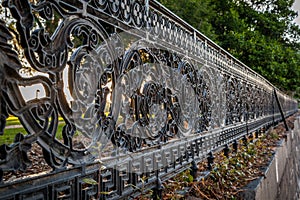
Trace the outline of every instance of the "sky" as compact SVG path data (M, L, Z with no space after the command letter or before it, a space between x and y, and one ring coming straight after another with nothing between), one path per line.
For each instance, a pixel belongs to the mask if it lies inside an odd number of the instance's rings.
M300 0L295 0L295 1L292 8L296 11L298 11L298 16L295 20L295 21L300 27Z

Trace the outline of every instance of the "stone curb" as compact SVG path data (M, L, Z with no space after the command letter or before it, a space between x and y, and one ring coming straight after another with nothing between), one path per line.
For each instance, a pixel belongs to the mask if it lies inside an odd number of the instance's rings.
M243 190L239 195L240 198L246 200L268 200L295 199L299 199L300 185L298 185L300 182L300 155L297 150L300 149L300 119L299 117L295 119L294 126L295 124L294 130L289 131L286 139L282 139L279 143L275 153L269 165L265 168L264 173L265 176L257 179L249 183Z

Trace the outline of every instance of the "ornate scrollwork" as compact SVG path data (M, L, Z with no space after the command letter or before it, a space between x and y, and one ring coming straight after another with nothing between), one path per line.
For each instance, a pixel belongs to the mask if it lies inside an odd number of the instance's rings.
M116 131L113 135L113 143L132 151L142 147L144 145L151 145L166 141L175 136L179 137L195 132L199 113L199 103L196 94L196 90L191 86L196 76L193 72L190 65L186 61L182 61L178 56L170 54L164 51L160 51L147 49L130 50L123 60L123 71L117 82L116 86L113 92L113 99L121 100L120 104L114 103L112 108L116 123Z
M0 23L0 134L3 134L6 124L6 119L11 115L18 117L28 134L17 134L13 144L3 144L0 148L0 177L3 171L25 170L31 163L26 154L36 142L43 150L45 160L54 170L64 168L70 165L79 165L93 162L101 156L104 150L109 152L105 156L115 156L122 153L135 152L157 145L165 144L169 141L178 141L182 138L208 134L211 130L271 115L274 110L270 103L273 99L271 87L258 81L250 75L251 81L242 77L248 72L240 64L232 60L230 55L222 50L214 48L206 38L195 31L188 29L172 16L168 16L153 7L148 7L140 1L84 0L75 1L67 0L52 1L48 0L35 1L5 0L3 4L16 20L16 36L19 40L27 61L35 73L27 79L19 74L22 66L17 53L9 43L13 37L4 22ZM44 97L26 100L20 88L40 84L44 92ZM58 132L58 127L63 124L62 132Z
M112 53L110 45L106 40L108 35L101 26L91 19L85 19L72 15L62 15L63 9L54 3L46 2L40 2L36 5L32 5L28 2L8 1L7 5L17 20L17 29L21 38L21 43L25 51L26 58L35 70L46 75L29 78L24 78L20 76L18 71L21 67L17 54L11 51L2 53L11 56L2 60L9 62L15 61L14 64L1 63L1 70L4 74L1 78L2 85L1 89L4 98L1 102L1 127L5 126L5 118L10 114L17 116L29 134L22 136L22 140L16 141L22 146L36 142L43 148L44 156L49 165L55 169L63 167L69 163L73 164L91 162L94 157L88 152L96 144L104 126L100 126L105 123L103 106L105 105L107 95L105 85L108 79L112 79ZM45 29L36 29L33 25L33 20L39 12L39 17L50 21L55 9L63 19L54 33L50 35ZM33 85L41 82L46 93L44 98L25 101L18 86ZM15 159L10 159L9 155L18 153L18 145L8 147L4 143L1 170L6 170L10 168L2 166L23 166L22 162L17 165ZM74 144L73 137L78 130L84 136L88 144L78 149ZM57 138L58 116L63 117L65 124L62 132L63 142ZM67 85L72 101L67 101L65 91ZM4 35L4 45L9 48L6 44L9 37ZM10 33L3 24L4 29L1 33ZM18 154L26 155L23 150ZM24 8L29 13L23 12ZM29 148L19 148L28 150Z
M43 149L45 160L53 169L62 168L69 164L75 164L91 162L94 158L93 149L100 141L102 150L111 141L113 145L128 151L135 151L145 146L154 145L166 141L170 138L184 136L197 131L199 124L199 115L201 107L197 95L201 93L199 88L202 83L197 77L197 72L189 61L180 56L165 50L136 48L132 46L124 55L124 45L116 34L110 39L105 29L95 19L78 17L72 9L67 10L56 2L41 1L36 4L32 4L28 2L8 1L6 5L10 9L17 21L17 29L21 38L21 43L28 61L35 70L46 75L29 78L24 78L18 75L21 66L16 53L14 58L17 62L17 66L12 76L5 76L1 92L6 95L1 106L1 127L5 128L5 119L11 114L17 116L29 134L24 136L20 134L17 143L28 146L20 149L29 150L32 143L37 142ZM135 2L129 11L126 2L119 3L115 2L102 3L97 1L96 5L104 10L108 9L118 17L119 8L127 9L128 13L122 13L129 23L129 15L136 27L142 26L144 9L139 2ZM33 85L37 83L42 83L45 94L43 98L26 101L19 90L19 86ZM59 15L62 19L52 34L43 28L36 28L34 19L52 20L55 15ZM16 164L16 161L7 156L18 150L17 146L8 147L4 144L1 168L6 171L11 168L2 166ZM59 115L63 118L65 125L62 131L62 140L58 139L57 132ZM82 145L77 145L74 139L78 132L83 138ZM28 163L24 151L18 153L24 155L24 163ZM14 85L8 92L5 88L10 84ZM7 95L18 96L16 100ZM23 168L21 162L17 168ZM7 68L3 63L1 69ZM68 92L70 100L65 96ZM23 7L28 13L22 12ZM9 58L4 60L13 60Z

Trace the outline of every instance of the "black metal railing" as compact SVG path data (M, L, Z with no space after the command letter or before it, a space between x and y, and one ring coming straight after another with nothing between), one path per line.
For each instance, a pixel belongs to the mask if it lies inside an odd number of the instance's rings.
M153 1L123 0L118 1L104 0L39 0L3 0L3 5L6 15L1 22L0 37L0 138L7 138L11 133L8 121L15 116L20 122L14 126L25 128L26 133L16 133L13 141L2 142L0 149L0 199L88 199L92 198L111 199L134 197L148 190L154 190L154 196L158 194L161 187L161 182L188 168L193 164L207 157L209 153L232 143L249 134L272 125L297 112L297 102L281 92L270 83L157 2ZM41 163L49 166L35 173ZM15 21L7 20L11 16Z

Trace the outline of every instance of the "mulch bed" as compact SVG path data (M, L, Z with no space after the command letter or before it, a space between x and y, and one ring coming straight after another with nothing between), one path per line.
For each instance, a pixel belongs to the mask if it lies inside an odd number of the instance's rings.
M274 154L280 140L285 139L287 133L284 124L280 123L276 128L272 128L251 141L249 140L246 145L241 141L237 152L235 152L231 149L230 157L225 157L223 152L219 152L214 155L215 159L214 160L213 168L206 177L196 181L193 181L189 171L187 171L164 183L163 199L188 199L192 200L205 199L209 200L216 199L240 199L239 194L248 183L264 175L263 169L267 167ZM204 161L198 164L199 171L202 172L207 171L207 162ZM287 123L290 129L294 128L295 115L287 119ZM145 199L142 195L139 199Z
M32 162L30 166L23 172L23 171L8 172L4 172L3 181L6 182L17 181L15 180L26 178L29 176L35 175L44 172L50 172L52 169L45 161L43 157L42 149L41 148L38 144L34 143L31 148L31 151L29 151L28 156L29 160Z
M262 170L270 161L280 140L286 137L286 131L283 123L280 123L276 128L272 128L253 141L248 141L247 146L240 142L238 152L231 151L229 158L225 157L223 152L216 153L214 156L215 157L213 167L208 176L197 181L194 181L189 171L186 171L178 175L174 178L164 183L163 199L188 199L192 200L203 199L238 199L238 195L242 190L242 188L252 181L264 175ZM52 168L48 166L43 158L42 149L37 144L33 144L28 156L32 163L25 172L20 171L12 172L5 172L3 178L3 182L9 182L24 178L41 173L46 173L51 172ZM199 173L207 171L207 162L205 161L198 163ZM293 116L287 119L288 126L293 129L295 117ZM138 199L150 199L150 194L142 194Z

